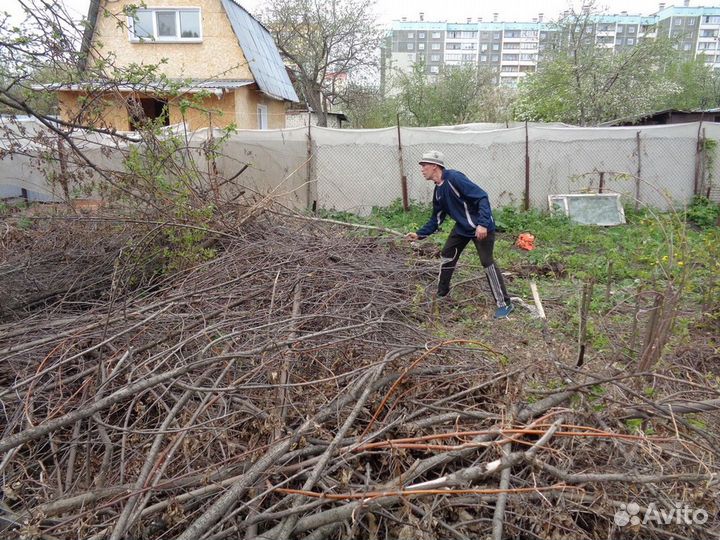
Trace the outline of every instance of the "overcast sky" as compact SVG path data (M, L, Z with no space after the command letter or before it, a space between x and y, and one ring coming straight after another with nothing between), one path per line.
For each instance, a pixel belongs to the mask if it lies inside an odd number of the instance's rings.
M530 21L537 16L539 12L543 12L546 21L556 19L558 14L572 6L578 9L581 3L577 0L402 0L377 0L377 12L381 23L388 24L393 20L405 17L409 20L417 20L419 12L424 12L426 21L464 22L469 17L473 18L482 17L484 21L491 21L494 13L498 13L499 21ZM659 2L655 0L597 0L596 6L610 13L619 13L626 10L630 14L649 15L657 11ZM87 14L87 7L89 0L65 0L65 4L71 12L79 17ZM264 0L239 0L237 1L255 15L262 6ZM19 10L16 0L0 0L0 9L16 14ZM690 6L694 6L720 4L720 0L714 1L690 0ZM666 5L682 5L682 0L666 0ZM152 4L152 0L146 0L146 4Z

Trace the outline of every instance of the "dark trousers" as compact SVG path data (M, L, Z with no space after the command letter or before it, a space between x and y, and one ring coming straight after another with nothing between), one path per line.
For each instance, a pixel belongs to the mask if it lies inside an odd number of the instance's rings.
M442 265L439 279L438 296L444 296L449 292L450 282L460 256L471 239L475 245L487 278L493 298L497 306L502 306L510 303L510 298L507 292L501 272L493 258L493 252L495 240L495 233L490 231L483 240L458 235L454 227L442 250L441 254L445 261Z

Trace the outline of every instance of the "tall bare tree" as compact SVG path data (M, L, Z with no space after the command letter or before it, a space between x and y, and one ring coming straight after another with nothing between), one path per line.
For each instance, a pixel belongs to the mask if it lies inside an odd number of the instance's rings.
M261 17L273 34L279 50L293 72L296 86L308 104L318 114L318 125L327 126L327 114L331 104L345 101L346 85L338 83L350 74L354 75L374 68L377 64L377 51L381 38L381 32L374 11L374 0L268 0Z

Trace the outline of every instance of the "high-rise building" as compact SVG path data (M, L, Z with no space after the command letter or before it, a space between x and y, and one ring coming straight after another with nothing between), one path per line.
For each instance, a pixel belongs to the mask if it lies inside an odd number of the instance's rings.
M409 71L416 62L422 64L428 76L436 75L446 66L469 64L492 69L496 74L496 83L514 87L521 78L536 70L544 48L557 31L558 25L544 21L544 14L540 14L530 22L498 22L498 14L493 14L493 21L467 19L465 23L426 22L421 12L418 21L399 20L393 22L381 51L381 81L383 85L394 70ZM720 7L689 7L689 0L685 0L682 7L660 5L657 13L648 16L632 15L622 11L619 15L589 15L588 35L598 47L621 51L636 46L644 40L664 36L678 39L678 47L691 58L702 57L713 69L720 70L720 51L718 47L720 27Z

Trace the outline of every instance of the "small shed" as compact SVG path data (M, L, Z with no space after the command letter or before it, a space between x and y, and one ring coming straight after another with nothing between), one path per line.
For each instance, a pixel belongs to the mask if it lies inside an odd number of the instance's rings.
M720 122L720 108L714 108L712 109L702 109L686 111L678 109L669 109L617 119L605 122L599 124L599 126L624 126L647 125L660 125L686 123L702 121L711 122Z

